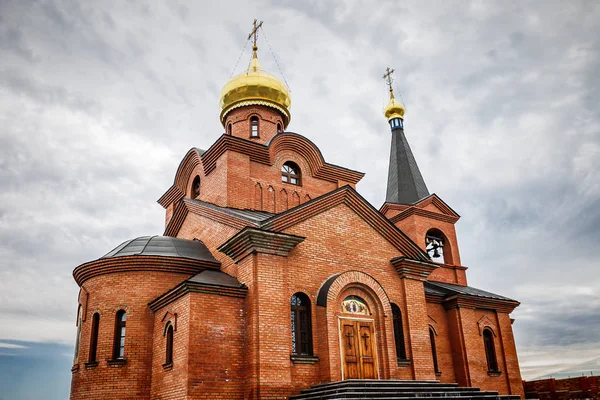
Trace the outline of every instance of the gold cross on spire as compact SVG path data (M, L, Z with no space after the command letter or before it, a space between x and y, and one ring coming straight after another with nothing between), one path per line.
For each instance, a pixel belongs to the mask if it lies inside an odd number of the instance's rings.
M393 90L392 83L393 83L392 74L393 74L395 70L388 67L387 66L386 72L383 76L383 80L384 78L386 81L386 83L389 87L390 94L390 98L394 98L393 94Z
M258 48L257 47L257 33L258 29L262 26L263 22L264 21L260 21L257 26L257 19L254 19L253 24L253 29L251 32L248 36L248 41L252 36L253 38L253 49L255 52Z

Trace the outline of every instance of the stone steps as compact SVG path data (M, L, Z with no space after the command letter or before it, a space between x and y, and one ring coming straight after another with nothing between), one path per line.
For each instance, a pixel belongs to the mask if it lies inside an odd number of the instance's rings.
M441 383L437 381L412 381L390 380L346 380L342 381L316 385L304 390L300 394L290 397L290 400L335 400L339 399L352 400L413 400L417 399L440 400L456 399L461 400L519 400L520 396L501 396L495 391L482 391L478 388L469 388L459 387L454 383Z

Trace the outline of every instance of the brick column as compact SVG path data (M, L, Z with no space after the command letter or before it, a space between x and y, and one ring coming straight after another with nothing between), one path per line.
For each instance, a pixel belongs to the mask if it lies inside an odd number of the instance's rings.
M432 352L429 333L428 316L424 287L423 283L427 278L438 266L432 263L422 262L405 258L404 256L390 260L392 264L400 275L404 296L403 300L404 304L403 308L407 310L406 318L408 322L408 346L410 353L409 357L412 359L413 379L418 380L431 380L436 379L433 362Z
M245 228L221 246L219 250L231 257L238 265L238 278L248 286L245 309L246 315L247 349L246 357L247 367L247 399L274 398L285 398L292 388L290 355L291 349L289 316L290 312L287 285L287 255L296 245L303 241L303 237L250 228Z

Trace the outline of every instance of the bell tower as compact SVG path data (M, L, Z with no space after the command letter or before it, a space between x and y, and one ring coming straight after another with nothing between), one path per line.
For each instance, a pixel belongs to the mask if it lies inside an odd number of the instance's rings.
M433 261L440 263L446 268L439 268L430 276L431 280L438 280L466 285L465 267L460 266L460 259L454 224L458 221L459 215L435 194L430 194L409 144L404 129L405 107L395 99L392 83L393 69L387 68L386 72L383 77L388 85L390 100L383 113L389 124L391 131L391 144L387 186L385 203L380 210L384 215L429 254Z

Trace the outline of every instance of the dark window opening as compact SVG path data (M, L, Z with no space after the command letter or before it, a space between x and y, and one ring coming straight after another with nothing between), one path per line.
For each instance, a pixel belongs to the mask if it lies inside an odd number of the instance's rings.
M483 337L488 368L488 372L499 372L496 355L494 343L493 334L490 329L485 329L483 332Z
M166 338L166 351L165 364L171 364L173 361L173 334L174 330L172 325L171 323L167 329Z
M296 293L291 298L291 318L292 354L297 355L313 355L312 342L311 315L311 310L310 301L307 295L303 293Z
M432 351L432 355L434 367L434 370L436 374L440 373L438 362L436 345L435 340L435 334L434 330L430 327L429 332Z
M295 163L291 162L286 162L282 167L281 172L282 170L282 182L288 183L296 185L301 185L301 175L299 167Z
M194 179L192 185L191 196L189 196L193 199L197 198L200 194L200 177L197 175Z
M230 122L227 127L227 131L229 135L232 135L232 125Z
M282 127L281 123L277 123L277 133L281 133L283 131L282 128Z
M120 359L124 358L125 339L126 329L126 313L123 309L117 312L115 322L115 332L113 350L113 359Z
M391 305L393 317L393 322L395 343L396 351L398 360L406 360L406 353L404 339L403 328L402 317L400 309L397 305L392 303Z
M259 120L257 116L252 116L250 119L250 136L253 137L259 137Z
M92 319L92 323L90 343L90 348L89 353L88 362L92 363L96 361L97 350L98 336L99 327L100 315L99 313L95 313Z

